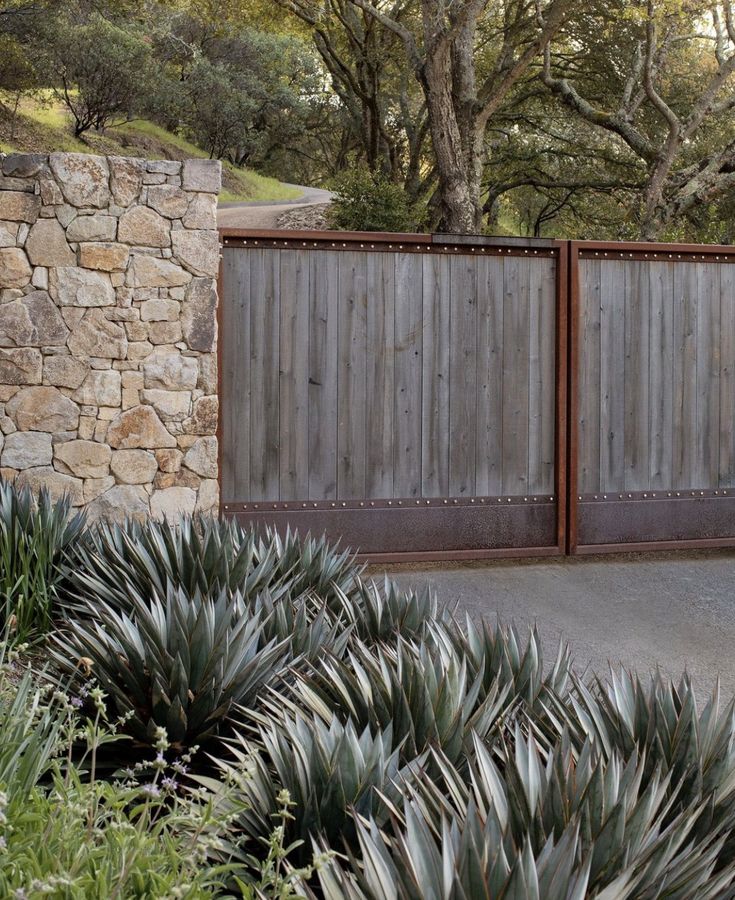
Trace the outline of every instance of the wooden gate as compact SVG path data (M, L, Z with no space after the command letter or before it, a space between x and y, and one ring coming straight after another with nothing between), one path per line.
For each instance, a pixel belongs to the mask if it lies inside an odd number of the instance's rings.
M570 551L577 554L626 549L664 549L683 546L735 545L735 247L574 242L570 246L571 407L570 420Z
M547 555L563 552L566 538L566 243L435 236L224 231L220 289L221 471L223 512L248 521L326 534L380 559L463 558L499 555Z

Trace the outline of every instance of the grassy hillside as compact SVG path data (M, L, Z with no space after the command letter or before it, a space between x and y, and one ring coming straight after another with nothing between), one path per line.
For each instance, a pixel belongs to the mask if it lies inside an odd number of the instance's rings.
M156 158L179 159L208 156L202 150L181 137L143 119L108 129L103 133L86 133L81 140L74 137L68 115L62 105L51 101L23 100L13 130L9 110L0 103L0 152L51 152L57 150L73 152L99 153ZM299 197L300 192L271 178L223 163L223 190L219 198L222 202L291 199Z

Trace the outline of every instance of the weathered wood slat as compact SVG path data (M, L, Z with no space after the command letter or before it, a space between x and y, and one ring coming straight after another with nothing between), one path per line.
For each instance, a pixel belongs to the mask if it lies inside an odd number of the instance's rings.
M477 404L476 465L476 493L483 495L499 495L503 489L502 473L503 419L504 390L503 383L503 351L504 291L503 272L504 260L500 258L481 258L477 262Z
M279 497L280 467L279 369L280 361L279 333L280 319L280 251L248 250L251 255L250 310L250 361L251 383L250 448L250 500L272 499Z
M279 409L280 431L280 498L285 499L307 499L309 492L309 430L308 411L309 347L309 254L302 250L282 250L280 262L280 330Z
M625 314L624 325L625 335L624 386L625 427L624 440L624 456L625 474L623 487L630 491L645 490L650 485L649 397L650 349L649 345L650 305L649 272L647 266L642 266L637 262L628 262L624 265Z
M579 450L579 460L578 464L579 480L578 489L584 493L594 493L600 491L600 442L601 436L600 413L600 370L601 260L582 259L579 263L580 269L579 277L581 321L579 343L579 382L578 386L579 408L578 434Z
M553 339L555 332L556 263L549 259L539 259L529 270L530 292L529 319L529 405L528 485L528 493L551 493L554 487L555 433L555 348Z
M370 498L388 498L393 496L394 394L395 296L395 273L393 257L386 254L369 254L366 259L367 269L367 290L366 359L367 371L366 394L366 432L367 450L366 473L366 496Z
M669 488L673 485L673 444L672 439L673 417L673 373L674 369L673 334L674 322L673 281L674 263L652 261L648 267L650 300L649 339L649 433L650 447L648 487L653 490Z
M339 254L338 385L338 497L344 499L365 497L366 488L366 334L367 312L367 274L365 254L351 251Z
M719 459L718 487L729 488L735 486L735 265L721 265L720 274L720 366Z
M423 314L422 298L423 288L423 270L421 257L416 254L397 253L395 257L395 432L393 489L396 497L421 497L422 403L421 392L422 388Z
M338 253L326 251L310 255L309 315L309 488L308 499L318 500L335 499L337 495L338 389L337 376L337 353L339 277Z
M696 467L692 487L708 488L716 485L718 481L719 457L719 408L720 348L719 344L720 324L720 266L716 263L702 263L697 265L698 285L698 309L696 346L697 360L697 424Z
M503 368L503 493L511 495L528 492L529 406L529 384L530 272L527 263L518 257L509 257L504 260Z
M422 398L422 492L424 497L446 497L449 493L449 402L450 296L450 258L442 255L425 255L422 262L423 295Z
M625 397L624 393L625 361L625 264L617 261L604 262L601 269L600 318L600 490L605 491L623 491L625 483L624 431L625 427Z
M673 438L673 488L692 488L696 473L696 457L698 444L697 425L697 343L698 287L697 266L687 263L676 263L674 270L674 350L673 387L674 391L672 432Z
M250 449L249 445L250 409L250 266L248 257L235 250L225 250L223 254L223 279L228 289L229 309L232 325L224 330L220 337L222 344L221 382L223 395L229 402L222 404L221 410L223 434L221 484L223 495L230 497L240 496L245 500L249 499L250 485Z
M477 296L477 271L475 259L458 255L450 259L451 307L450 387L449 463L449 490L451 496L467 496L475 493L476 464L477 345L478 341Z

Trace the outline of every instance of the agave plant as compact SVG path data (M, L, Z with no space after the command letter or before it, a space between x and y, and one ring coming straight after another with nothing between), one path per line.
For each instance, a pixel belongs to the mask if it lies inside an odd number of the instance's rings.
M317 541L308 537L302 541L290 531L283 540L275 531L266 531L262 537L241 527L236 521L198 516L184 517L175 523L148 521L144 523L102 524L90 530L77 549L67 571L67 587L63 600L70 611L86 608L85 599L100 598L120 609L130 610L134 597L164 596L170 587L185 590L191 597L198 591L203 595L219 590L238 591L248 602L267 589L274 597L287 592L294 597L307 592L329 602L351 590L359 571L349 553L337 553L324 539Z
M58 593L66 554L77 542L84 529L85 516L79 512L72 514L70 501L67 497L53 503L45 488L36 498L28 487L17 487L0 479L0 628L10 627L14 640L25 641L46 635L57 612Z
M439 785L424 776L404 785L402 807L393 805L392 829L379 828L374 818L356 822L360 854L350 854L346 863L335 856L318 872L323 896L329 900L345 897L444 900L455 897L566 900L593 897L609 900L698 897L706 900L728 896L735 881L735 862L717 866L725 834L713 830L702 841L691 841L694 827L706 804L689 806L667 824L669 779L659 773L645 780L645 758L634 755L626 762L617 754L607 760L589 740L578 756L564 738L544 757L533 740L516 728L512 748L501 753L501 766L479 739L475 738L469 786L443 755L434 753L443 778ZM324 840L315 842L321 852L328 848Z
M443 621L446 613L440 613L436 597L428 586L420 592L401 588L386 576L382 586L374 581L367 583L358 580L349 596L337 587L335 593L338 602L334 606L352 627L356 637L368 644L389 640L397 635L421 640L432 623Z
M256 705L259 690L281 672L287 657L287 642L264 639L262 614L251 610L240 595L223 590L205 597L198 590L192 597L182 588L169 587L163 598L130 595L131 611L120 611L105 600L100 600L93 616L70 620L66 629L52 637L50 654L62 673L78 674L82 668L90 672L113 702L116 713L127 718L125 727L139 742L153 743L157 726L165 728L172 747L181 749L203 741L216 732L235 704Z
M430 747L440 747L451 760L460 760L473 732L488 736L507 705L511 686L497 683L481 695L482 682L480 677L471 678L466 660L457 653L448 641L415 643L398 637L393 644L380 644L373 647L356 640L343 660L329 654L307 672L300 671L295 674L294 701L329 722L335 712L346 722L349 718L359 729L390 730L404 762L410 762Z
M281 793L286 789L293 804L287 839L302 841L307 849L311 837L317 835L332 843L353 842L355 833L355 818L375 813L380 801L377 790L389 790L393 781L399 777L399 755L390 732L364 730L359 733L352 723L343 724L334 716L329 723L302 715L283 713L261 726L255 739L249 740L239 735L227 744L233 760L219 760L218 765L225 778L220 780L203 777L196 779L209 789L218 800L225 792L232 796L232 783L238 786L238 812L235 824L240 838L265 843L272 831Z

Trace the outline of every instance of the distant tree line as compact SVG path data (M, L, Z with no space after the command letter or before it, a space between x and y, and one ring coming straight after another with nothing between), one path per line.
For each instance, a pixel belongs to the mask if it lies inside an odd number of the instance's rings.
M534 235L723 241L735 240L735 4L705 0L208 0L172 0L158 3L0 0L0 86L10 107L24 91L49 88L70 108L78 135L142 114L195 140L211 154L293 181L338 184L342 193L374 194L378 219L457 232L509 230Z

